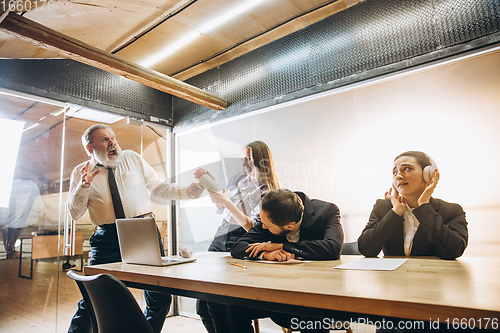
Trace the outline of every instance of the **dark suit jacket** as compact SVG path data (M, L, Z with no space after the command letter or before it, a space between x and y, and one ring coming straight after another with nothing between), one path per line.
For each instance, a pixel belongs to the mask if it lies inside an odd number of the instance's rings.
M231 251L231 255L236 258L243 258L249 254L245 252L249 244L262 242L283 243L283 249L288 252L293 253L297 256L305 259L326 260L335 260L339 258L342 249L343 241L343 231L340 221L340 212L337 206L331 203L309 198L303 192L296 192L302 200L304 204L304 213L300 229L300 237L298 242L290 243L285 236L278 236L274 235L267 229L263 229L260 222L252 228L236 242Z
M424 204L414 209L413 213L420 223L413 241L411 256L437 256L444 259L454 259L462 255L468 243L468 231L465 213L460 205L446 202L442 200L431 198L429 204ZM383 248L385 256L405 256L404 251L403 221L405 216L400 216L393 211L391 200L377 200L371 213L369 221L358 240L359 251L367 257L376 257Z

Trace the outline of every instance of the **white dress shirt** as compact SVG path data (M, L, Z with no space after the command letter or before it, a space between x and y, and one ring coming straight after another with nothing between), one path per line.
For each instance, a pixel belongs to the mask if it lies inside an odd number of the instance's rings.
M407 204L407 211L405 211L404 216L403 228L404 230L404 248L405 256L410 256L412 248L414 236L419 227L420 223L413 213L411 208Z
M230 199L239 210L245 215L251 218L253 227L260 219L259 215L260 211L260 202L263 194L267 193L268 189L266 184L257 181L253 181L249 175L237 174L230 179L227 189L227 192ZM223 206L219 212L222 215L223 219L231 224L240 225L232 215L230 211Z
M126 218L131 218L151 212L149 189L151 193L151 199L155 198L154 202L159 202L167 200L176 200L188 198L187 193L187 188L181 188L177 185L164 182L150 165L138 154L130 150L122 151L123 160L114 171L117 186ZM68 203L69 213L74 220L80 220L85 214L88 208L91 222L95 225L111 224L115 222L115 214L108 183L108 172L106 168L97 166L96 160L92 157L88 168L93 171L100 167L102 169L94 178L89 188L81 188L81 169L86 165L87 161L80 164L74 169L71 175Z

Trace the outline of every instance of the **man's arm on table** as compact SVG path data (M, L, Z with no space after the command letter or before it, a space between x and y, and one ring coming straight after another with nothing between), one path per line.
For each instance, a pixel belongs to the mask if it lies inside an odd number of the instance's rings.
M263 230L261 222L252 228L236 242L232 249L231 254L234 258L242 259L255 249L254 256L260 256L260 252L265 251L262 259L282 261L284 254L288 260L297 257L313 260L335 260L339 258L342 249L343 241L343 231L340 222L340 213L336 205L329 204L315 221L311 227L301 231L301 238L308 237L304 233L312 234L309 238L316 238L318 239L302 240L292 243L287 241L285 236L276 236L267 230ZM249 248L253 250L248 251Z
M250 253L246 251L248 250L251 244L263 243L272 244L267 242L277 239L267 230L264 230L261 223L259 223L253 227L236 242L232 248L231 255L235 258L242 259L246 257L250 256Z

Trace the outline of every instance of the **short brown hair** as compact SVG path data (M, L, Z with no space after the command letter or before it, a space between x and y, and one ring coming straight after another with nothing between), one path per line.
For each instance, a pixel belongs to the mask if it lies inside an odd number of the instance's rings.
M295 193L287 189L276 189L278 190L269 191L262 199L261 206L261 210L266 212L272 223L278 226L284 226L290 222L299 222L302 216L303 209L303 203L300 197Z
M428 155L420 151L408 151L403 153L402 153L395 158L394 161L395 161L401 157L405 156L414 157L417 162L422 169L423 170L426 166L430 166L432 164L430 159Z

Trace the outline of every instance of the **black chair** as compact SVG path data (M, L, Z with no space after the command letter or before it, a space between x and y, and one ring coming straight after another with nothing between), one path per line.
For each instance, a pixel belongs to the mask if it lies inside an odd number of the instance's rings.
M342 255L362 255L360 254L358 246L357 241L353 242L345 243L343 244L343 248L341 254Z
M118 279L113 276L106 274L101 274L93 276L83 276L71 270L66 273L69 277L76 281L84 299L92 321L92 325L95 333L137 332L146 333L154 333L153 329L147 321L137 302L134 297L125 285Z

